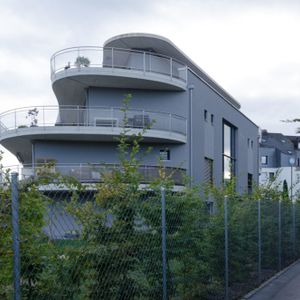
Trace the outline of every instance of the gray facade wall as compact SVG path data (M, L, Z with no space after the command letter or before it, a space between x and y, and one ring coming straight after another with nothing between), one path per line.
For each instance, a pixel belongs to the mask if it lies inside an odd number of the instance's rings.
M237 109L227 102L220 96L203 82L194 74L190 72L188 74L188 80L190 84L194 85L192 111L192 120L193 136L192 140L193 158L193 177L198 181L203 181L203 174L205 151L204 143L213 144L214 176L215 183L218 185L222 184L223 176L222 172L223 166L223 120L227 121L237 128L236 133L236 157L237 161L236 166L236 174L238 191L242 192L246 190L248 178L248 173L252 174L254 181L258 183L258 128ZM212 129L207 129L208 126L202 126L206 123L204 120L204 110L208 110L208 122L210 122L210 115L214 114L214 124ZM253 148L248 147L248 139L253 142Z
M192 72L188 72L188 82L194 86L192 93L192 127L191 143L192 153L192 175L194 182L199 183L204 180L204 157L213 158L214 183L218 185L222 184L223 176L222 172L223 166L223 120L227 121L237 128L236 133L236 169L237 185L240 192L246 191L247 187L248 173L252 174L254 180L258 181L258 146L257 142L258 128L240 112L204 83ZM89 88L87 92L86 107L104 106L113 107L121 107L125 94L132 93L132 99L130 105L131 109L139 109L176 114L189 119L189 90L180 92L176 91L165 91L133 89L98 88ZM117 143L65 142L35 141L35 158L53 158L59 163L118 163ZM171 161L165 162L166 166L189 168L189 160L190 146L188 142L184 144L161 144L157 143L144 145L143 147L151 146L153 150L144 159L144 164L157 165L160 150L168 148L171 153ZM208 112L207 122L204 119L204 109ZM211 114L214 114L214 121L211 125ZM253 147L249 146L248 140L253 142Z
M108 163L115 164L119 162L117 143L99 142L76 142L68 141L64 142L48 141L35 141L35 152L36 162L40 159L54 159L57 164L98 163ZM176 145L156 144L146 144L142 144L141 151L145 151L151 146L151 150L149 154L143 157L144 164L153 166L158 165L159 159L159 150L170 149L171 155L171 160L163 162L165 166L174 167L186 168L187 163L182 152L183 148Z

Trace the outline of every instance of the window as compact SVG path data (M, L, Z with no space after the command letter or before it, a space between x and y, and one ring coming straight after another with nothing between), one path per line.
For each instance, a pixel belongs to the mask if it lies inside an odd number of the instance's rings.
M213 126L214 122L214 114L211 114L211 123Z
M160 150L160 160L165 161L171 160L170 159L170 150L168 149L163 149L165 150Z
M205 157L204 160L204 183L207 184L212 185L213 183L213 160Z
M204 110L204 120L207 121L207 117L208 113L207 110Z
M251 147L253 150L253 148L254 143L252 139L251 141Z
M223 176L224 182L231 180L235 174L235 162L236 158L235 157L236 153L235 148L235 134L236 128L224 121L223 126Z
M269 179L272 181L276 180L275 179L275 173L273 172L269 172Z
M253 175L249 173L248 174L248 194L251 194L253 189Z
M261 164L263 165L267 165L268 163L268 156L261 156Z
M250 139L248 137L248 148L250 148Z

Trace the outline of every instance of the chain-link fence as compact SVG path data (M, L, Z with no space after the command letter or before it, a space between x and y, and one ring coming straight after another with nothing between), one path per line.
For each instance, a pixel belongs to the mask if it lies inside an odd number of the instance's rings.
M83 186L74 182L70 185L54 183L19 182L14 174L13 181L0 189L0 299L172 299L237 299L297 259L300 254L300 203L266 197L256 200L251 197L223 196L215 197L213 212L195 191L188 189L177 192L167 189L156 188L140 189L138 185L122 184L115 186L108 182L100 186L92 185Z

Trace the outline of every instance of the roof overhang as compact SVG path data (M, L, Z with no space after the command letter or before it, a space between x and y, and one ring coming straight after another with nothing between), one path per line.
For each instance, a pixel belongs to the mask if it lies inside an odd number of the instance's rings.
M168 39L164 37L158 35L143 33L129 33L115 36L109 39L104 43L104 47L128 48L131 49L145 49L149 51L154 51L161 54L172 57L180 61L184 64L188 66L189 69L199 76L202 81L203 81L217 92L227 101L236 108L240 109L240 104L227 92L218 84L205 72L185 54L172 42Z

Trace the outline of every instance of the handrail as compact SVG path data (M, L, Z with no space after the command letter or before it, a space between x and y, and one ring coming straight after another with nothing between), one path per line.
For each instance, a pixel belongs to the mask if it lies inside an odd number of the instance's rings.
M34 164L12 165L1 168L3 171L8 170L11 172L17 170L21 179L25 179L29 178L42 176L48 174L55 173L59 173L62 175L74 177L82 182L101 182L101 177L103 173L111 171L113 169L117 169L121 168L121 164L101 163L59 163L51 165L51 163L47 164L38 163ZM180 185L184 184L184 174L187 169L175 167L165 167L149 165L139 165L138 170L142 177L142 182L148 183L159 177L160 170L164 170L167 176L173 179L174 183Z
M23 110L28 110L36 108L38 109L41 108L63 108L78 109L76 108L83 109L109 109L124 110L124 107L118 106L109 106L111 107L105 106L93 106L89 107L81 105L39 105L35 106L28 106L20 107L13 109L7 110L0 113L0 118L10 112L13 112ZM169 115L171 113L163 111L148 110L146 110L139 108L133 107L127 110L130 111L143 111L151 113L156 113ZM185 119L185 118L177 114L172 113L171 115L175 117Z
M176 59L163 54L153 52L131 49L107 47L89 46L80 46L78 47L72 47L63 49L54 53L50 59L51 73L51 77L55 79L56 73L63 71L68 71L69 69L81 71L83 69L88 67L101 68L107 70L118 69L136 71L141 71L145 74L150 73L154 73L164 75L170 77L171 81L174 78L187 83L187 66L183 63ZM98 55L100 51L103 55Z
M187 121L184 117L174 114L165 112L161 112L139 109L130 109L126 110L127 119L127 123L124 122L124 112L122 107L107 107L103 106L87 107L73 105L59 106L49 105L51 106L35 106L25 107L7 111L0 115L0 124L2 124L0 131L0 135L11 130L20 130L24 128L35 127L67 126L90 127L134 128L159 130L183 134L187 136L186 125Z

